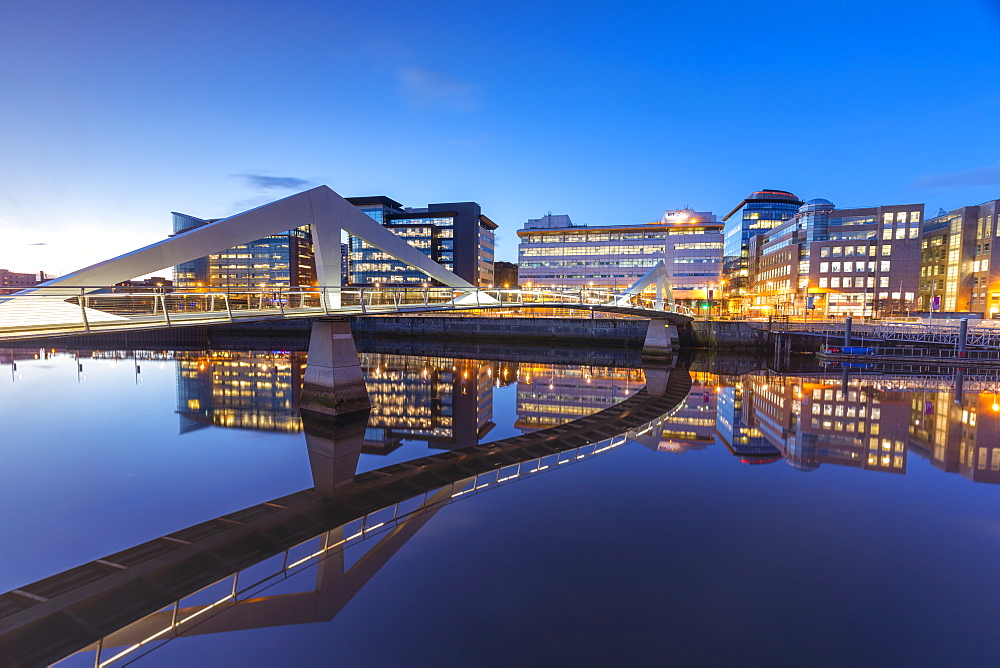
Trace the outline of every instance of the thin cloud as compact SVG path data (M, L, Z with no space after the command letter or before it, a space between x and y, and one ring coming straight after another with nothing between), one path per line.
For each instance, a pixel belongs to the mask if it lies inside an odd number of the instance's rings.
M35 242L37 243L32 243L26 245L33 246L45 246L50 245L46 242Z
M295 190L302 189L310 185L310 181L295 177L284 177L245 173L234 176L241 179L250 187L260 191L287 190Z
M913 185L919 188L932 189L951 189L972 186L995 186L1000 185L1000 166L994 166L948 173L926 175L917 179Z
M396 72L401 94L408 104L417 109L432 109L450 111L467 112L481 107L480 87L473 83L461 80L439 72L415 67L405 67Z

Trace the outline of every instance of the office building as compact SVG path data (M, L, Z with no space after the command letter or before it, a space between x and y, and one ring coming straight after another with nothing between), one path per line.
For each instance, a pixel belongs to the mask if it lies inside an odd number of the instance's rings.
M731 311L740 312L748 300L746 296L750 282L750 248L751 240L786 221L797 213L803 202L790 192L778 190L767 189L752 193L724 217L724 248L723 293L729 303Z
M515 288L519 286L518 268L518 264L502 261L497 261L494 265L494 271L495 285L498 287L506 287Z
M919 295L919 310L936 314L969 313L994 318L1000 311L1000 258L994 258L994 253L1000 254L996 242L1000 234L1000 200L992 200L979 205L962 207L946 213L942 211L936 216L925 221L922 232Z
M907 314L917 308L915 299L920 268L920 231L924 205L914 204L838 209L826 199L813 199L803 204L792 218L750 239L748 257L748 276L751 281L745 289L743 307L750 315L827 316Z
M474 285L486 287L494 284L494 231L497 225L482 213L480 205L474 202L443 203L431 204L423 208L404 208L400 203L385 196L351 197L345 198L365 213L438 263ZM432 281L425 274L402 263L353 235L350 239L350 283L354 285L389 284L421 285Z
M13 272L6 269L0 269L0 294L12 294L26 288L31 287L39 283L38 277L34 274Z
M633 285L660 260L664 261L671 280L675 300L684 304L712 298L719 286L723 245L722 226L711 213L685 209L667 211L660 220L646 224L591 227L573 224L568 215L560 215L528 220L519 232L519 284L523 287L571 288L619 291Z
M316 285L315 263L309 225L303 225L278 235L273 235L214 254L178 265L174 269L174 287L179 290L193 290L205 287L250 291L263 287L272 288L283 288ZM173 217L173 236L210 223L219 219L202 219L174 212Z

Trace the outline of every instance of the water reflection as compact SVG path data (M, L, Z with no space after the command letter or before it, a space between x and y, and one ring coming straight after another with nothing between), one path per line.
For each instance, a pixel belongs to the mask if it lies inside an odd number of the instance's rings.
M654 392L642 387L620 402L554 428L414 460L355 476L355 470L370 411L329 416L303 409L298 416L305 433L315 487L212 519L21 587L0 597L0 625L22 618L0 642L0 651L24 663L46 663L89 645L101 666L195 628L197 633L330 619L431 515L451 501L595 457L642 438L659 440L669 417L691 389L690 375L683 367L662 369L666 382ZM368 357L376 388L384 377L391 387L389 410L374 401L385 417L380 424L418 438L440 436L427 430L435 423L452 443L461 433L448 418L468 411L478 441L483 416L492 416L490 395L500 365L424 360L420 370L408 359ZM178 358L178 404L214 426L273 431L276 412L289 412L290 387L282 387L279 373L292 374L298 365L278 354L232 353ZM294 575L298 566L319 564L317 585L300 600L256 596L265 588ZM392 421L394 407L408 399L454 406L457 397L470 396L471 405L426 414L438 422L413 422L402 412L402 427ZM346 544L385 533L362 568L344 568L341 554ZM280 556L261 576L248 573ZM205 623L223 611L222 622Z
M906 475L911 454L975 482L1000 483L1000 406L990 384L971 380L957 393L948 377L925 379L822 372L778 374L760 368L749 373L719 373L710 365L684 361L686 384L673 400L655 403L661 413L586 421L588 417L628 400L648 401L646 383L665 371L622 366L560 365L523 358L505 361L365 352L362 359L372 403L371 412L332 419L297 409L305 361L305 353L234 351L153 353L71 352L84 366L88 357L119 359L135 364L137 378L146 359L176 364L176 410L186 439L195 430L214 428L270 432L303 432L314 488L205 522L73 570L73 578L113 573L152 554L165 559L183 545L189 562L168 572L162 563L140 576L157 605L139 625L112 632L104 647L122 647L153 637L162 639L178 633L203 633L330 620L399 549L447 503L621 446L627 439L664 454L700 451L719 441L742 463L774 463L781 459L798 471L814 471L825 466ZM360 453L390 453L406 441L452 451L380 468L378 472L355 476ZM497 436L495 391L513 385L518 436L503 440L499 450L481 448ZM0 600L0 616L44 598L35 582ZM161 595L181 581L209 588L166 604ZM9 365L50 355L47 351L0 351L0 363ZM82 605L73 611L94 628L107 628L93 610ZM355 545L364 553L354 562L345 561L344 548ZM577 428L547 435L545 429L576 421ZM178 628L178 620L201 619L193 631ZM137 610L143 600L132 590L123 595ZM236 526L246 530L239 538L225 538ZM309 565L315 569L305 578L298 576ZM706 461L703 453L682 460ZM199 540L216 541L201 548Z

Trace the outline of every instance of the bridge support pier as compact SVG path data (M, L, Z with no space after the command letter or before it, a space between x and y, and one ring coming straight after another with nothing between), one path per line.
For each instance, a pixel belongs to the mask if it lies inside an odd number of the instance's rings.
M331 416L370 410L371 406L359 358L349 322L342 320L323 320L313 321L307 363L300 402L300 408Z
M674 349L679 346L679 338L676 325L672 324L667 319L651 318L649 322L642 352L642 358L664 359L668 360L672 357Z

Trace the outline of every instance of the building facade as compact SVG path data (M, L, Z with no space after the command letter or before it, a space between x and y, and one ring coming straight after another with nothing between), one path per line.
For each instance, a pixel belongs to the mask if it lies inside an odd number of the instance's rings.
M978 205L962 207L946 213L942 212L925 222L921 242L921 258L919 292L919 311L934 313L970 313L994 318L1000 310L1000 258L994 258L994 253L1000 254L996 243L1000 235L1000 200L993 200Z
M362 211L438 263L474 285L482 287L492 286L495 281L494 273L495 223L482 214L480 205L474 202L443 203L431 204L423 208L403 208L401 204L384 196L345 198ZM409 267L359 238L350 236L350 283L354 285L387 284L404 284L417 285L433 282L430 278L418 270Z
M19 291L33 286L39 283L38 276L31 273L23 273L13 272L6 269L0 269L0 294L12 294Z
M760 235L780 225L796 214L803 202L790 192L778 190L765 189L751 194L724 217L724 268L723 272L724 286L723 293L734 311L741 311L747 300L745 295L750 285L751 241Z
M749 283L744 294L749 297L743 306L750 315L823 316L829 317L907 314L917 309L916 295L920 264L920 233L924 205L914 204L838 209L829 200L813 199L803 204L792 218L751 239L747 258Z
M675 300L682 302L711 299L718 293L722 264L723 237L722 226L711 213L686 209L667 211L660 220L649 224L591 227L573 224L569 217L548 215L539 219L530 219L519 232L519 283L522 287L571 288L619 291L633 285L659 261L663 260L669 273Z

